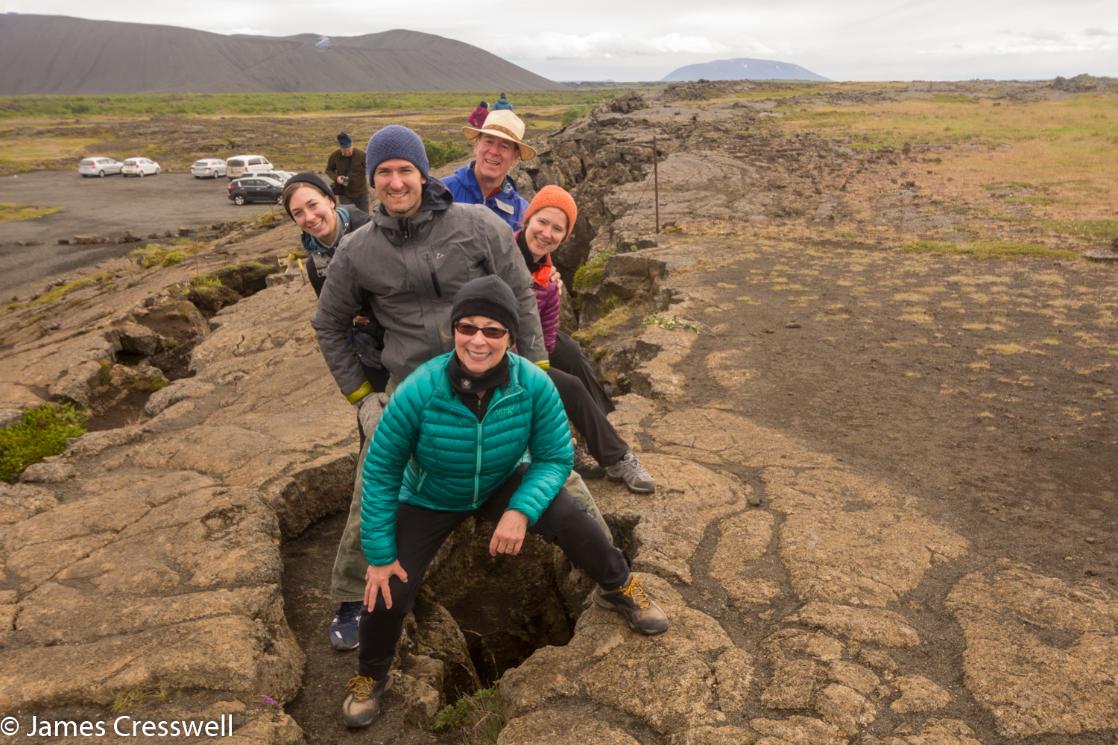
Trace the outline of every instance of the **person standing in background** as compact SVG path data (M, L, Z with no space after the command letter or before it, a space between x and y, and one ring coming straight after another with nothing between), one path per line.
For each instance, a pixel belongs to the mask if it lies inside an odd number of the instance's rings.
M339 148L330 155L326 169L326 173L331 183L332 190L342 204L352 204L365 213L369 213L369 195L365 154L354 149L352 139L345 131L336 136Z
M479 104L468 117L468 124L472 127L477 128L481 128L489 112L487 102L482 100Z

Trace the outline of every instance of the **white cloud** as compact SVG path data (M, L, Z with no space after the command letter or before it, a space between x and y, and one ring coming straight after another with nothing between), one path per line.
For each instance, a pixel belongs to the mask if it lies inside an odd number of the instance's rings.
M521 34L500 39L490 50L498 54L519 58L560 60L573 59L589 59L600 56L616 58L670 54L719 54L727 51L728 47L704 37L683 35L675 33L649 38L645 38L608 32L597 32L574 34L546 31L535 34Z
M833 79L950 79L973 77L1041 77L1089 72L1098 75L1118 75L1118 28L1104 19L1114 17L1114 0L986 0L978 4L972 0L769 0L730 3L725 0L614 0L569 0L559 7L523 3L513 15L452 0L426 0L420 12L407 3L354 4L343 0L193 0L189 3L137 3L120 0L100 0L94 4L72 0L6 0L8 11L54 14L185 26L220 33L248 33L283 36L306 32L335 36L360 35L401 28L435 34L478 46L555 80L654 80L683 65L735 57L757 57L801 65Z
M652 39L650 43L653 53L719 54L727 51L727 47L704 37L682 35L675 32L664 36Z

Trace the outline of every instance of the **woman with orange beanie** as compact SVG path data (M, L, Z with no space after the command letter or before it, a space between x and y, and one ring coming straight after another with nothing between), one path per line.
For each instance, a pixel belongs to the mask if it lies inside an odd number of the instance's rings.
M630 490L639 493L655 492L655 481L610 423L606 416L614 407L577 342L559 329L562 287L551 260L551 254L572 233L577 217L577 207L572 196L559 186L547 185L539 191L526 210L523 229L516 234L516 240L533 278L541 324L550 364L549 375L558 390L570 420L585 442L590 458L576 450L576 468L584 477L604 474L614 480L623 481Z

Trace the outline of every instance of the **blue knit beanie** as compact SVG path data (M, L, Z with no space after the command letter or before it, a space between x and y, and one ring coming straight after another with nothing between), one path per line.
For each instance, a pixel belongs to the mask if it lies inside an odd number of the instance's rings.
M352 147L352 139L346 132L342 132L337 135L337 140L341 148L347 148Z
M366 164L371 183L371 174L383 161L399 158L412 163L420 172L424 179L428 178L429 164L426 152L420 136L410 129L400 125L388 125L377 132L370 138L366 150Z

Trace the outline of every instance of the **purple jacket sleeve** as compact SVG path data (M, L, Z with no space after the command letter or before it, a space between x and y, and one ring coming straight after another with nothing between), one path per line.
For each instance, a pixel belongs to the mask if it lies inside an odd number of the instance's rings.
M533 282L533 288L536 294L538 309L546 348L549 353L554 349L560 318L560 298L558 285L553 282L548 282L546 286L541 286Z

